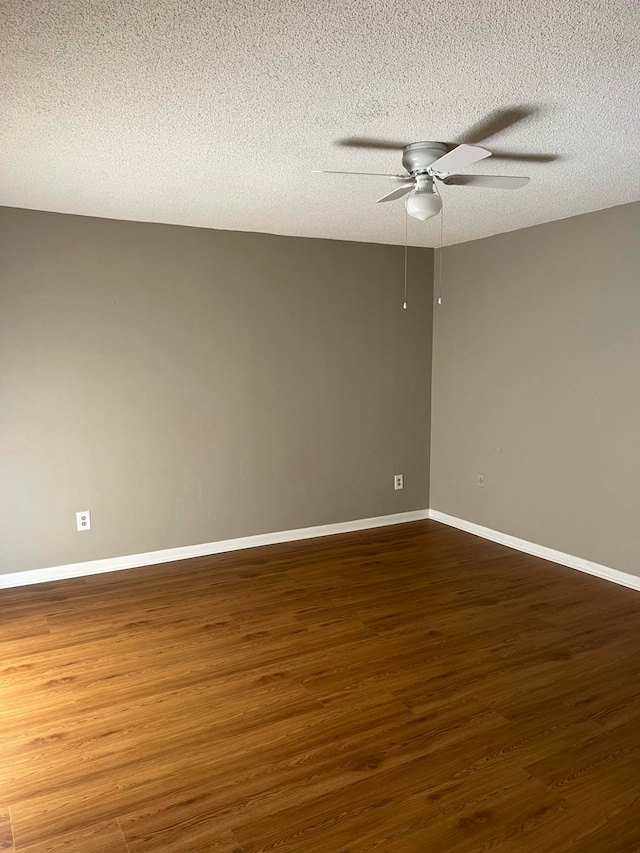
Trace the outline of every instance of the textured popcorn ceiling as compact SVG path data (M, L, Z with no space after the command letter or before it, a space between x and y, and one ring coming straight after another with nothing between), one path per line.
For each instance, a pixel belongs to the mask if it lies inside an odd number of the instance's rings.
M436 3L429 0L120 0L7 0L0 4L0 204L117 218L362 241L402 243L406 232L403 202L375 205L375 199L395 186L382 179L310 174L313 168L399 172L400 153L337 148L335 141L348 136L373 136L396 140L461 140L467 128L497 109L535 107L535 115L484 143L488 148L559 155L551 164L485 161L467 172L531 175L529 187L513 192L444 186L444 243L459 242L639 199L640 8L635 0L453 0ZM409 238L413 245L440 245L440 218L423 224L410 219Z

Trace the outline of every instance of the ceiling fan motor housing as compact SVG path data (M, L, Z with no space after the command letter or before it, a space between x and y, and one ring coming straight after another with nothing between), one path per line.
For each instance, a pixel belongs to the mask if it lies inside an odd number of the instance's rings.
M448 152L448 148L443 142L419 142L408 145L403 149L402 163L407 172L414 174L426 171L431 164Z

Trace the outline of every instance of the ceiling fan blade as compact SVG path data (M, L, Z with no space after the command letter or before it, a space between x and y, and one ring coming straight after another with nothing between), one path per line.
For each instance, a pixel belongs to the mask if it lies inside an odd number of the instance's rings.
M517 189L528 184L530 179L528 177L504 176L478 175L450 175L442 180L443 184L462 186L472 186L489 188L508 189Z
M361 137L350 137L338 140L334 143L339 147L362 148L384 150L401 150L405 147L407 143L401 142L384 140Z
M385 195L377 200L377 203L384 202L392 201L400 198L413 190L413 183L400 187Z
M483 148L476 146L464 144L458 146L451 151L441 157L430 165L430 170L437 172L452 172L470 165L491 156L491 152Z
M537 111L535 107L527 105L519 107L495 110L474 125L465 133L461 135L465 143L472 144L478 144L498 134L529 117Z
M387 173L373 173L353 172L329 170L312 170L312 173L325 174L359 175L362 176L377 176L405 180L413 180L410 175L395 174Z
M513 152L496 152L495 149L492 153L494 160L545 163L553 162L560 159L558 155L550 154L520 154Z

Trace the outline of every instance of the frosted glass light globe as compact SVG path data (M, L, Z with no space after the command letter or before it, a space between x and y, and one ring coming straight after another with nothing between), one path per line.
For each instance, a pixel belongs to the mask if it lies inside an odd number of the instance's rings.
M432 192L424 191L414 191L407 197L406 204L407 212L411 216L422 221L437 215L440 213L442 206L442 201L441 197Z

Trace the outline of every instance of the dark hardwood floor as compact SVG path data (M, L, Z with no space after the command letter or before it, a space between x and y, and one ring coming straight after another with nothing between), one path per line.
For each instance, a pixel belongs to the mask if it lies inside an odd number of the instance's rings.
M618 853L640 849L640 594L502 547L430 521L0 592L0 850L21 853L308 853L526 851Z

